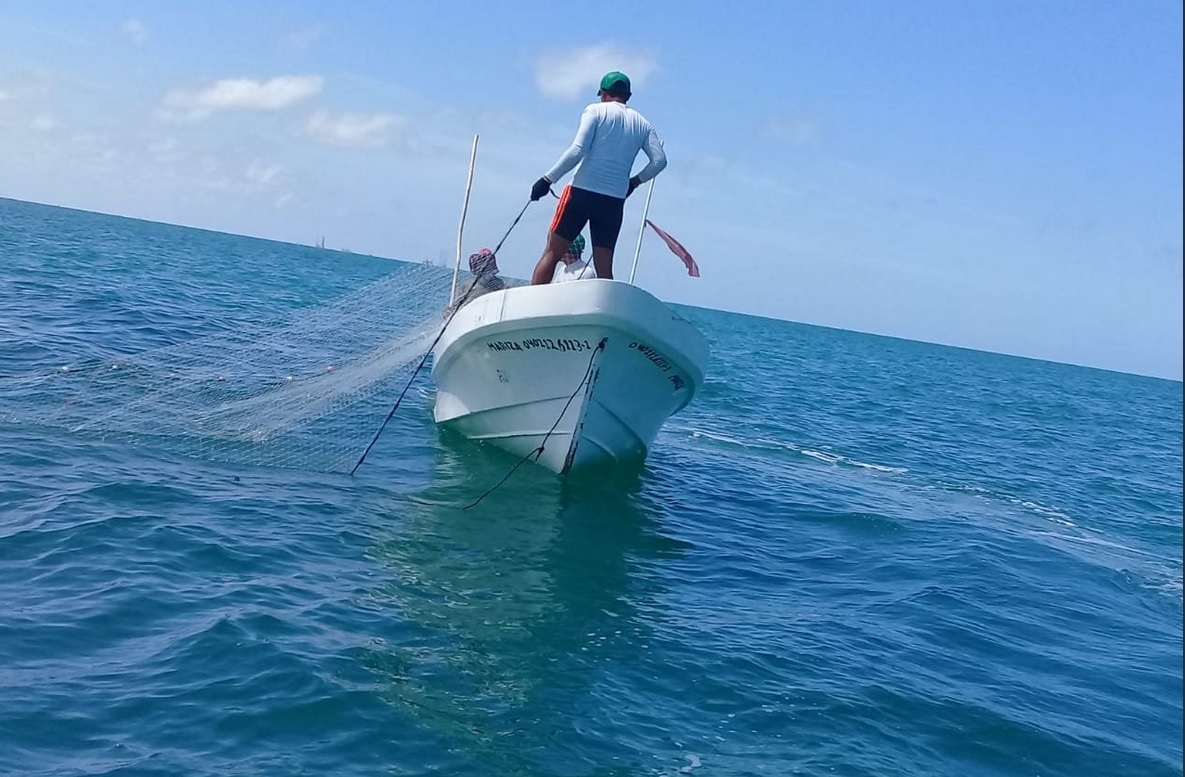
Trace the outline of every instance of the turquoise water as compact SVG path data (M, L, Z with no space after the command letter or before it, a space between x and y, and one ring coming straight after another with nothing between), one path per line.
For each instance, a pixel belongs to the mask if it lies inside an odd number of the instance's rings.
M642 471L594 481L563 481L537 467L524 467L476 508L461 509L508 471L507 456L437 432L431 421L431 382L424 373L357 477L202 460L171 449L44 424L24 410L27 381L81 360L172 347L288 313L299 317L410 265L0 199L0 737L0 773L30 775L679 775L1180 775L1182 771L1182 387L1179 383L697 309L683 309L713 340L713 361L705 390L663 430ZM350 413L375 430L399 386Z

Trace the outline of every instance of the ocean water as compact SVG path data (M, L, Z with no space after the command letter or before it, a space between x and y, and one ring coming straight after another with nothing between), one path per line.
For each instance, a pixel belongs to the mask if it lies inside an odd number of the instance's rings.
M641 471L565 481L535 466L524 467L473 509L462 509L505 474L513 459L434 429L431 378L423 373L357 475L202 458L169 443L170 431L116 396L109 416L153 427L157 439L77 430L30 410L31 390L68 366L144 352L186 356L203 341L281 319L292 333L346 296L414 268L404 263L0 199L0 774L29 775L757 775L1180 775L1182 771L1182 383L682 307L713 341L707 386L663 431ZM410 371L410 365L318 433L376 428ZM83 383L85 402L106 389Z

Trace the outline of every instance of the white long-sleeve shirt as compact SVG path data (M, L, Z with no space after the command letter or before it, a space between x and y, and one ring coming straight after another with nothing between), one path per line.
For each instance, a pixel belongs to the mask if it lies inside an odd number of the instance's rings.
M654 127L648 120L635 110L620 102L608 101L592 103L584 109L574 141L546 175L550 181L556 182L579 163L571 185L575 187L619 198L626 197L632 167L639 151L644 152L650 161L637 175L642 182L649 181L666 167L667 159Z

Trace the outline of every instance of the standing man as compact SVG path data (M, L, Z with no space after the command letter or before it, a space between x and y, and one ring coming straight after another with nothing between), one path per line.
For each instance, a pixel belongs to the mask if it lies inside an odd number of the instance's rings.
M558 261L585 225L589 224L594 266L598 278L611 279L614 249L621 227L625 199L641 184L653 178L667 166L667 159L654 127L647 119L626 104L631 95L630 79L624 74L613 70L602 78L598 94L601 100L584 108L574 142L550 170L532 186L531 201L539 200L549 191L551 185L578 164L572 183L565 187L549 229L547 246L533 273L532 284L551 283ZM650 161L637 175L629 176L639 150L644 152Z

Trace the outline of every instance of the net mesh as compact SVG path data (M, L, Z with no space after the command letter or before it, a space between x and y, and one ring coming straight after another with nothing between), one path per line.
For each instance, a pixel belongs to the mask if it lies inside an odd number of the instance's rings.
M332 472L349 472L444 323L442 308L447 299L452 270L414 263L318 307L298 310L277 321L225 326L218 333L164 347L50 368L44 372L0 379L0 421L51 425L77 433L144 444L211 461ZM458 286L465 290L473 278L463 273Z

